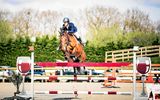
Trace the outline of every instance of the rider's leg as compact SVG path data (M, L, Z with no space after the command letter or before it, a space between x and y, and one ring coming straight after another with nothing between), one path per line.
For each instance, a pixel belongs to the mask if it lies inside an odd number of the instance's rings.
M77 39L81 44L82 42L80 35L77 33L74 34Z

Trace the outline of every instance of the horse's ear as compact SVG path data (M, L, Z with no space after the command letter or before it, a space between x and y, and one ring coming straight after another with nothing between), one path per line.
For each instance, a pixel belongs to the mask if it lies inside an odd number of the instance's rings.
M62 32L62 28L61 27L59 31L58 31L60 35Z
M63 34L63 32L61 31L59 31L60 36L64 35Z

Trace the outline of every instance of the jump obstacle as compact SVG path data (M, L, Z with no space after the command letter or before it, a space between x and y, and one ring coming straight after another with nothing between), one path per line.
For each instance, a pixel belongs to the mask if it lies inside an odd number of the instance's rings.
M94 67L92 66L97 67L125 67L130 65L132 63L126 62L110 63L105 63L101 62L97 63L93 62L77 63L73 63L59 62L37 62L36 65L46 67L56 67L54 66L59 67L78 67L82 66L89 67ZM109 91L100 92L96 91L35 91L34 94L76 94L74 95L79 94L80 94L99 95L97 94L101 95L130 95L133 93L129 92L125 92ZM87 81L95 80L121 80L126 79L126 78L114 77L90 77L92 76L84 77L76 77L78 76L70 77L63 77L53 76L48 78L50 79L48 80L67 80L65 79L74 80L89 80ZM132 78L127 78L129 80L132 80Z
M81 66L90 67L94 67L92 66L97 67L125 67L130 65L132 63L127 62L123 62L111 63L95 62L90 62L78 63L62 62L36 62L36 65L46 67L56 67L54 66L59 67L83 67ZM112 77L109 78L103 77L104 78L100 77L95 77L97 78L93 77L91 79L91 76L85 77L76 77L78 76L70 77L63 77L51 76L50 75L49 80L64 80L68 79L69 80L75 80L73 81L80 80L85 80L89 81L94 80L123 80L121 79L133 80L130 78L122 78L118 77L120 78Z
M36 64L40 66L48 67L57 66L61 66L76 67L84 66L87 67L91 66L98 67L118 67L127 66L131 63L127 62L122 62L116 63L118 62L112 63L93 63L95 62L91 63L92 62L84 63L65 63L59 62L61 63L49 62L37 62ZM137 99L136 98L136 94L135 96L136 90L136 51L139 49L136 47L134 48L133 48L133 100ZM33 86L34 78L34 53L32 50L31 55L31 75L32 91L32 98L34 98L34 94L37 92L34 92L34 84ZM113 91L110 91L106 92L98 92L96 93L107 94L112 94L117 95L115 94L124 95L126 93L126 94L130 94L131 95L132 93L131 92L127 93L129 92L119 92ZM69 93L77 94L80 93L93 94L97 92L95 92L87 91L83 92L73 91ZM52 91L47 91L49 92L44 92L42 93L56 94L60 93L64 93L66 92ZM66 93L68 93L67 91Z

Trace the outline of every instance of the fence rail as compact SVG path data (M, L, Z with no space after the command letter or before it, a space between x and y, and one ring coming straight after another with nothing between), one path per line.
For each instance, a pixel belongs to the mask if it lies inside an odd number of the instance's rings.
M133 50L131 49L126 49L122 50L118 50L112 51L107 51L105 54L105 62L113 62L119 60L117 61L122 61L129 60L133 58ZM160 45L154 45L156 46L152 46L140 47L138 52L136 52L137 56L141 57L148 56L160 56Z

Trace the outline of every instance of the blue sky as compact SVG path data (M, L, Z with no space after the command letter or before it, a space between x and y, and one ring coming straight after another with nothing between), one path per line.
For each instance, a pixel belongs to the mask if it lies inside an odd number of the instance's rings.
M144 5L145 5L149 7L151 7L160 8L160 1L158 0L146 0L144 1Z
M143 11L149 14L152 20L155 21L160 20L160 0L0 0L0 8L3 9L9 9L12 11L16 11L20 10L24 8L29 8L41 10L54 10L64 13L62 12L67 12L71 13L74 12L78 12L80 8L81 10L85 8L90 7L97 5L101 5L109 7L115 7L119 9L119 11L123 12L127 10L127 9L134 8L138 8Z

